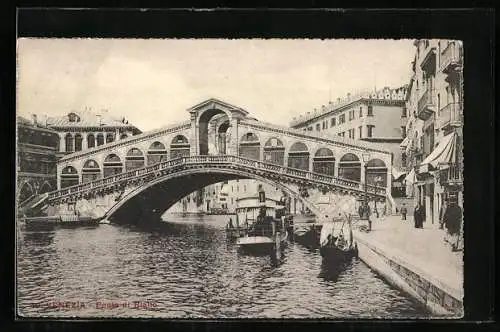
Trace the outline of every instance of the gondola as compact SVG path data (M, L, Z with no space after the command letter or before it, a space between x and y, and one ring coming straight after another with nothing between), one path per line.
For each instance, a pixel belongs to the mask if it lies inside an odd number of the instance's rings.
M320 253L324 261L329 264L339 264L347 261L358 255L357 245L353 239L351 219L349 215L342 218L331 222L325 222L322 227L320 238Z

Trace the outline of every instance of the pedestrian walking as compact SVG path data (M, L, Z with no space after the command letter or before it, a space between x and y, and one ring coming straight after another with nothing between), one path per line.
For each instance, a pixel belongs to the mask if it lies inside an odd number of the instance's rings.
M414 227L417 228L423 228L423 222L425 219L425 211L422 205L421 205L418 201L414 211Z
M405 204L404 202L400 210L402 218L402 220L406 220L407 213L407 209L405 205Z
M458 245L460 233L462 214L462 210L460 206L455 201L451 201L447 207L443 217L444 224L446 228L449 238L448 242L449 242L453 250L458 250Z
M444 223L444 215L447 208L447 202L445 199L440 209L439 216L439 221L440 225L439 228L442 229L443 229Z
M368 222L368 231L371 231L372 223L372 222L370 219L370 217L371 213L370 208L367 202L363 202L360 206L358 210L359 215L362 221L363 220L367 220Z

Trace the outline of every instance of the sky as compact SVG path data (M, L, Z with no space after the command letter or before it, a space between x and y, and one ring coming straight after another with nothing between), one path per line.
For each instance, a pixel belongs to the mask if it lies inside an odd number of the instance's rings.
M350 92L380 89L386 86L396 88L409 83L414 50L413 40L391 40L335 39L329 40L279 39L53 39L20 38L17 43L18 79L17 86L17 113L28 118L35 113L40 119L44 116L59 116L86 108L96 111L106 108L111 116L124 117L144 132L170 124L189 120L187 109L209 98L216 98L245 109L258 120L288 126L293 117L313 110Z

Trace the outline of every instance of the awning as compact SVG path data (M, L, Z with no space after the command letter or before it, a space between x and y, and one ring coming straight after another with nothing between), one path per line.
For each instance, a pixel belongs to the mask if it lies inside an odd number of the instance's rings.
M400 143L400 147L402 148L406 148L408 146L409 140L409 139L407 135L404 140Z
M416 177L414 169L412 169L407 175L404 180L405 180L407 184L411 184L415 183L416 179Z
M405 172L401 171L398 171L397 169L393 167L392 170L392 176L394 180L399 180L404 174L405 176Z
M440 164L447 164L453 162L456 158L456 133L452 133L442 138L437 147L429 154L419 166L419 173L428 172L431 165L434 169Z

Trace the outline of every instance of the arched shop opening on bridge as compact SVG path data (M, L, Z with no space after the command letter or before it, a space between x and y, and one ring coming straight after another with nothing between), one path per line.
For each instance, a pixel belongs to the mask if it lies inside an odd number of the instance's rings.
M105 159L103 163L103 177L105 178L113 175L122 173L123 171L123 164L119 156L115 154L109 154Z
M152 165L163 161L166 161L168 156L166 147L163 143L156 141L150 145L148 150L147 153L147 163L148 165Z
M101 173L100 168L96 161L94 160L87 160L84 165L82 169L82 183L84 183L99 179L101 177Z
M260 143L259 139L257 135L251 132L249 132L242 136L240 140L239 149L239 156L251 159L260 160Z
M62 170L61 175L61 188L63 188L79 184L79 175L76 169L77 168L75 168L71 166L67 166Z
M361 180L361 163L359 159L356 155L351 153L347 153L340 159L339 164L339 177L349 180L360 182Z
M313 161L313 172L314 172L331 176L334 176L335 163L335 159L333 151L327 148L321 148L316 151Z
M368 185L387 186L387 173L388 169L383 161L379 159L373 159L368 161L366 165L366 181Z
M288 154L288 167L309 171L309 159L310 155L309 151L307 147L303 142L297 142L292 145Z
M125 159L125 167L126 171L130 171L136 169L141 168L145 166L145 160L143 152L137 148L131 148L127 153Z
M171 158L169 159L174 159L184 157L186 157L190 155L190 145L188 140L185 136L181 135L176 135L178 136L175 136L171 143L170 148Z
M274 164L280 165L284 165L285 149L284 145L283 145L282 141L277 138L273 137L268 140L265 144L264 149L264 161Z

